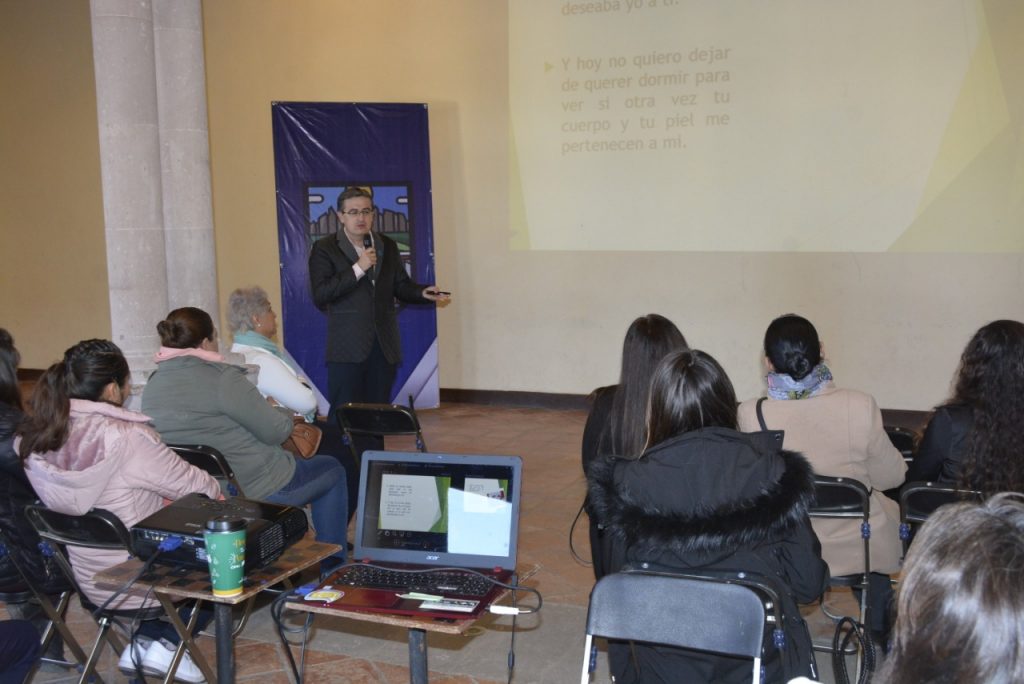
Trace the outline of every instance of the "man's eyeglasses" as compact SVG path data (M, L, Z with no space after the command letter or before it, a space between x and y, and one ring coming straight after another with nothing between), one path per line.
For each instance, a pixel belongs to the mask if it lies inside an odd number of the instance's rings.
M341 212L350 217L364 216L368 216L374 213L374 209L370 208L366 208L359 210L353 209Z

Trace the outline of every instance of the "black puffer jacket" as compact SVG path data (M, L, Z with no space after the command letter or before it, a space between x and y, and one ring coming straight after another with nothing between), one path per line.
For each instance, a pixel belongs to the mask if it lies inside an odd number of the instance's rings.
M765 654L766 682L780 682L800 675L811 676L813 657L809 635L796 604L813 601L821 595L828 580L828 568L820 556L820 547L806 512L813 493L812 469L801 455L783 450L772 432L746 434L723 428L711 428L685 433L657 445L633 462L610 458L595 461L590 468L590 497L593 513L606 528L606 562L611 573L628 564L648 563L684 571L715 570L740 570L774 578L790 589L782 600L786 621L786 647L780 655L767 637ZM620 684L635 682L749 682L750 661L681 650L613 644L610 650L611 670Z
M0 403L0 527L8 543L5 553L0 553L0 591L24 590L24 583L11 561L10 554L16 554L21 567L39 583L40 588L49 594L57 594L69 587L67 581L52 557L43 557L39 547L40 539L22 512L26 505L38 501L35 493L27 479L20 461L13 448L15 431L22 415L18 410L4 403Z

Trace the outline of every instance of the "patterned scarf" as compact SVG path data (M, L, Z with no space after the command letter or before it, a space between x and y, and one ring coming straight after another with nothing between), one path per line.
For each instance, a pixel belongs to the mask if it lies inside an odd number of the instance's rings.
M815 396L824 390L832 387L833 376L827 366L822 361L806 376L800 380L795 380L787 374L771 372L766 375L767 382L768 396L773 399L803 399Z

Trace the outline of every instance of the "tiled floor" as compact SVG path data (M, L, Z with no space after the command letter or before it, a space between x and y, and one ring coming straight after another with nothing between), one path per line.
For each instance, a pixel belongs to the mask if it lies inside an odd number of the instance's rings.
M550 684L579 680L586 601L593 582L590 568L575 561L569 551L568 532L586 489L580 466L580 442L586 415L581 411L508 408L466 404L449 404L437 410L419 412L429 450L465 453L520 455L525 461L520 534L520 563L541 568L529 582L544 595L544 608L538 615L520 617L516 634L516 668L513 682ZM306 652L305 682L395 684L408 681L407 648L402 630L388 632L366 622L318 620ZM469 637L429 636L430 681L435 684L496 684L507 679L505 665L510 636L509 619L490 616L483 620L485 627ZM235 643L238 681L283 683L292 681L288 663L264 604ZM89 644L95 627L76 605L70 619L73 632ZM127 681L115 668L116 658L107 651L100 670L107 682ZM578 553L589 558L585 517L574 537ZM76 681L65 671L37 673L36 682ZM414 442L398 439L388 442L388 449L413 450ZM200 645L213 665L213 639L201 638ZM818 656L824 670L829 669L826 657Z

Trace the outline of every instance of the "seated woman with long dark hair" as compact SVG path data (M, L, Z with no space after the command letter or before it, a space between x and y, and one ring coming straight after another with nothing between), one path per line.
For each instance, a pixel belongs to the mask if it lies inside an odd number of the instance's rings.
M32 395L30 416L19 429L20 439L17 448L30 482L45 505L58 512L79 516L94 508L109 510L130 527L163 507L165 499L177 499L196 491L217 499L221 493L216 479L183 461L167 447L147 424L148 416L121 408L130 391L128 363L118 347L108 340L86 340L66 350L62 361L53 365L41 376ZM178 637L171 624L144 620L131 647L126 648L119 665L125 671L133 670L133 660L151 674L167 672ZM125 561L125 551L69 547L68 554L77 583L91 603L102 605L113 593L95 585L94 574ZM186 652L175 677L190 682L203 682L203 675ZM144 605L143 598L128 592L109 606L114 609L132 609ZM206 623L213 614L207 614L199 622Z
M342 549L330 565L344 560L346 552L346 532L348 516L345 471L336 459L326 455L315 455L308 459L298 459L281 446L290 436L294 424L291 410L274 408L247 379L243 368L225 363L217 350L216 334L211 317L204 311L191 306L173 310L157 326L162 345L156 356L157 369L151 376L143 392L142 408L166 442L207 445L220 451L229 462L248 498L297 506L312 503L312 516L317 540L340 545Z
M629 327L623 343L619 384L597 388L591 395L592 405L584 430L582 442L582 464L586 475L590 465L600 454L635 457L643 451L645 435L645 418L652 374L658 363L669 353L687 348L685 337L670 320L657 314L648 314L634 320ZM599 579L605 574L604 565L603 533L591 514L590 527L590 542L595 577Z
M650 563L658 567L692 572L719 569L754 573L781 581L788 591L782 596L787 646L780 654L768 640L765 661L768 682L813 675L810 637L796 604L815 600L823 593L828 573L806 511L814 492L811 468L801 455L783 450L771 433L744 434L737 431L735 390L724 371L712 357L696 349L670 353L655 369L650 389L645 451L636 459L600 458L591 465L590 495L594 513L605 528L610 549L608 572L616 572L626 564ZM609 646L610 668L618 683L749 682L750 661L688 650L614 643Z
M940 481L992 493L1003 491L1024 491L1024 327L1024 323L1011 320L997 320L980 328L963 351L952 398L935 409L907 475L907 481Z

